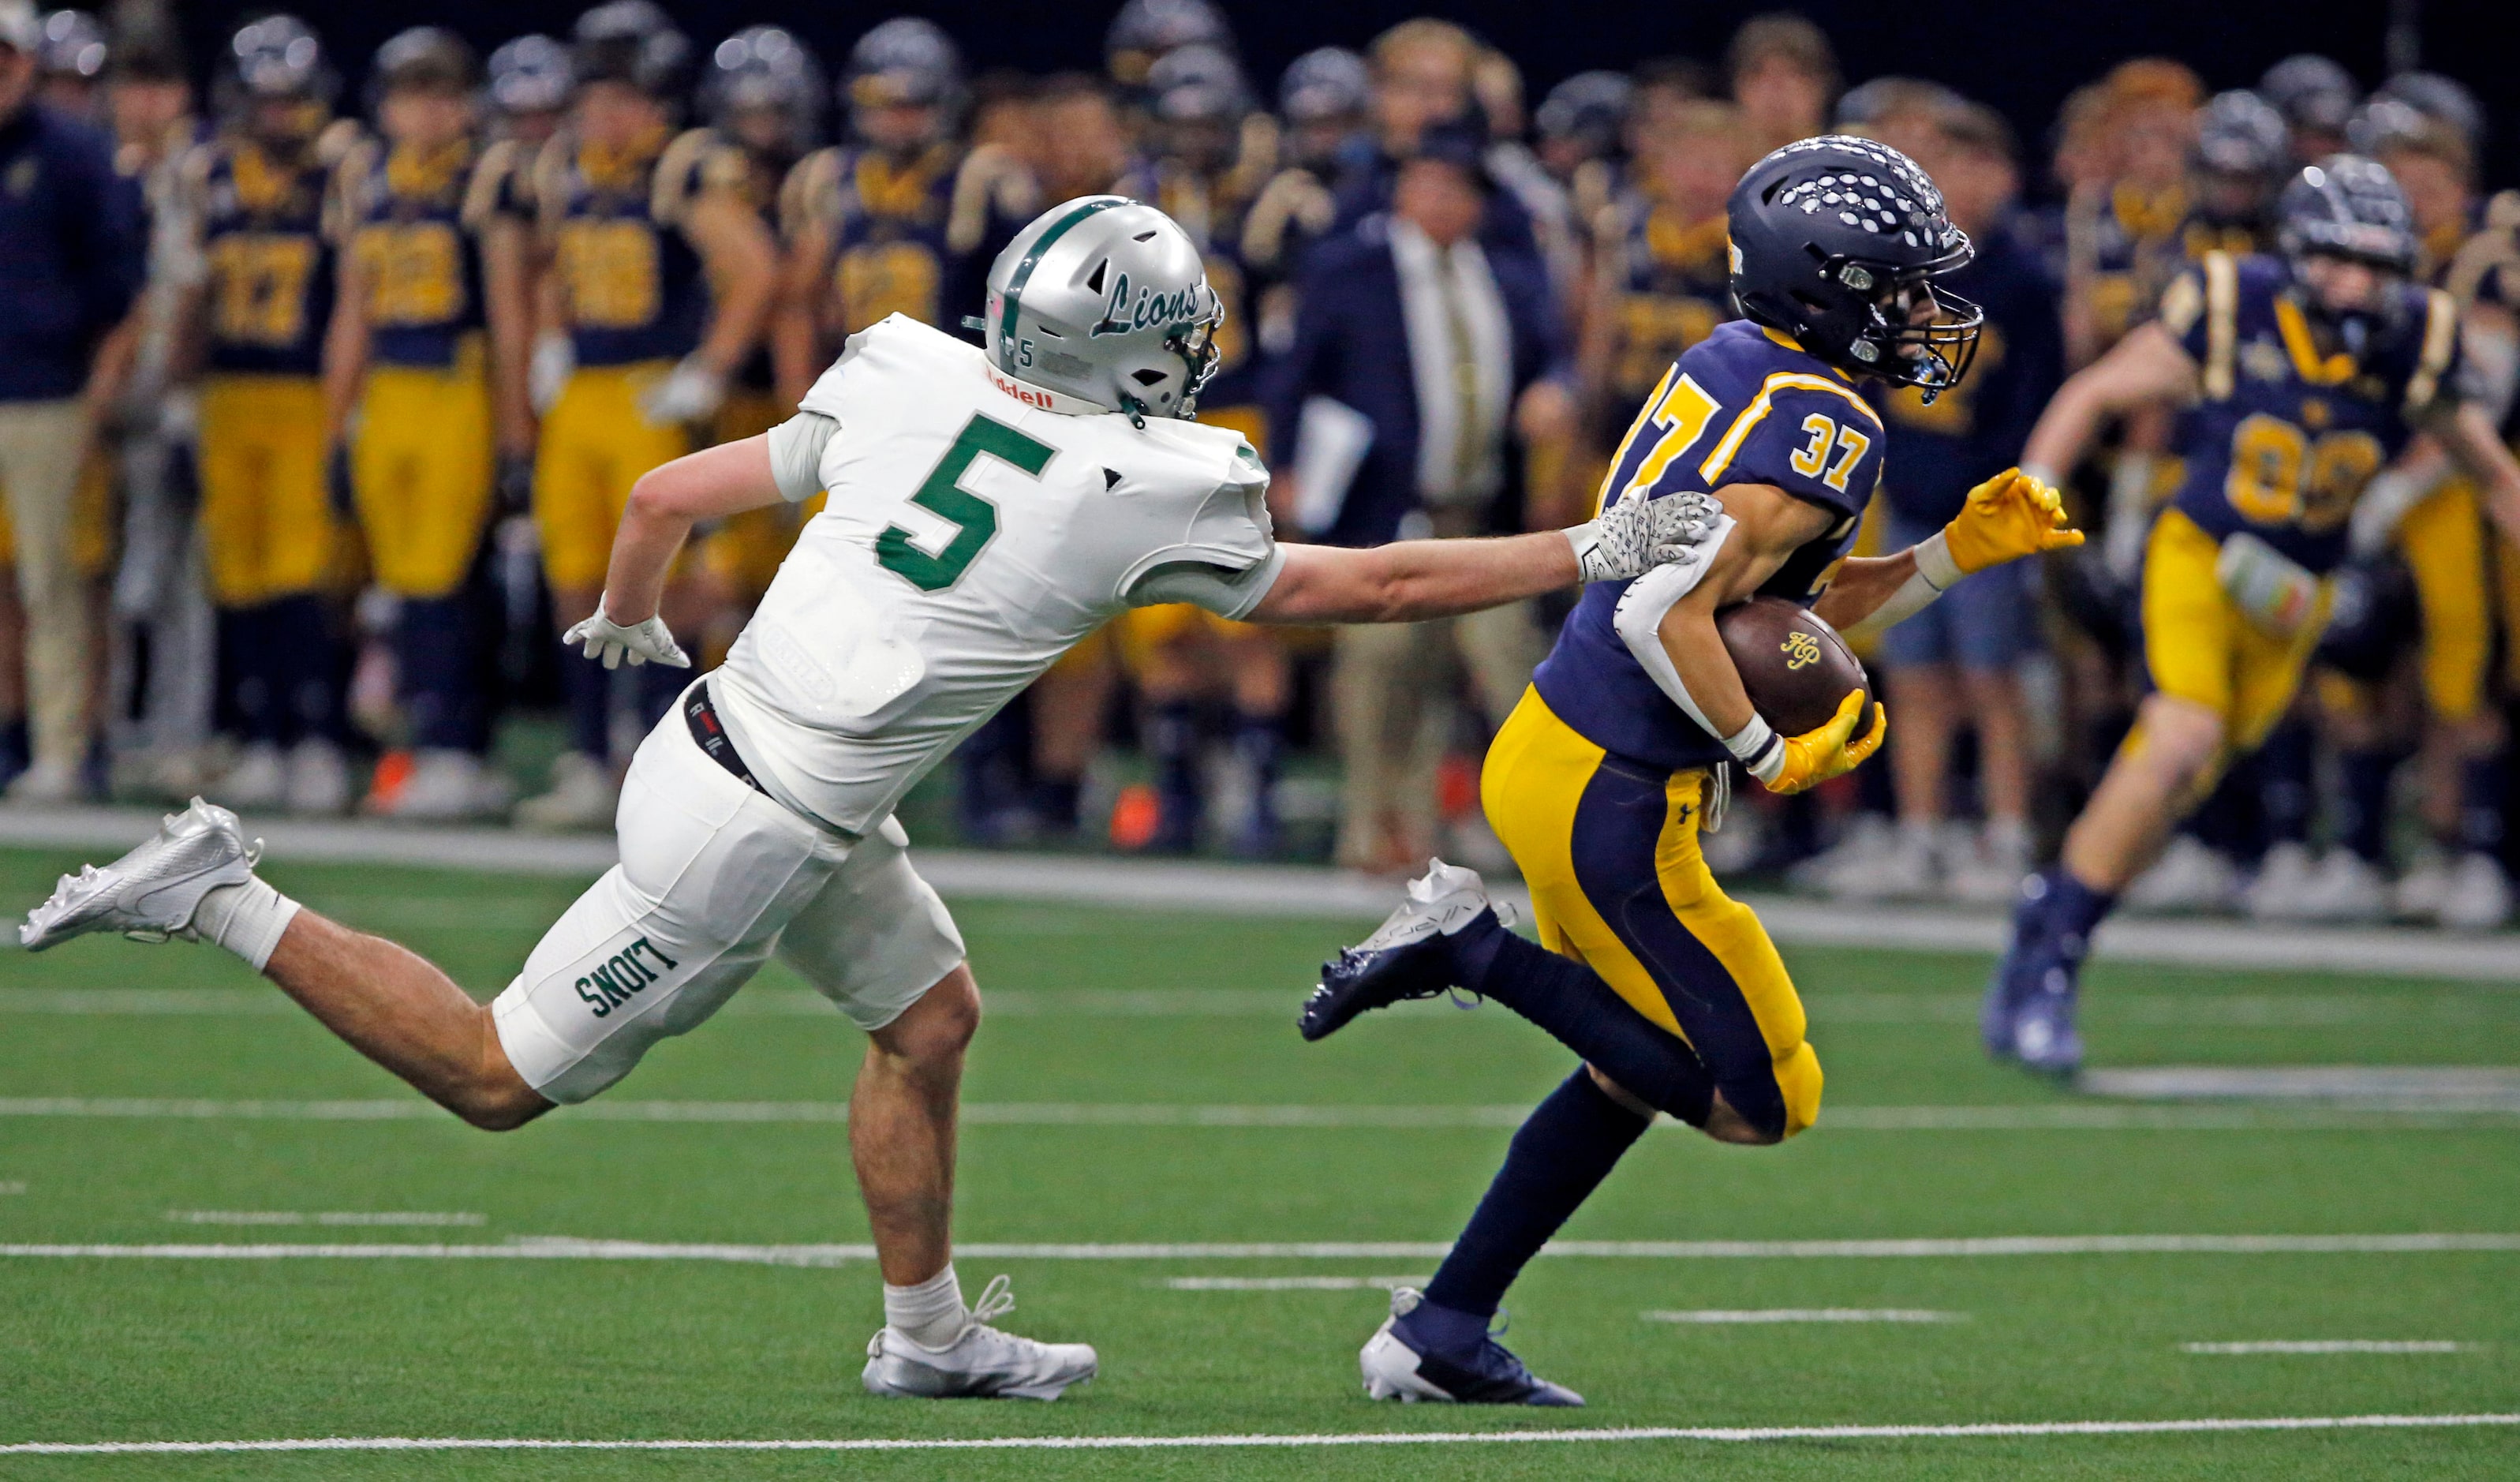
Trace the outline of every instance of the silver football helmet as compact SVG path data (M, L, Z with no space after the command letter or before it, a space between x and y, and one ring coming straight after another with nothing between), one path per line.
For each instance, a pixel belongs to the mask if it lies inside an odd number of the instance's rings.
M1069 200L1035 218L997 257L988 275L985 336L992 362L1010 376L1126 414L1141 425L1148 417L1189 419L1216 365L1215 331L1225 318L1223 304L1206 281L1200 251L1181 226L1152 206L1117 195Z

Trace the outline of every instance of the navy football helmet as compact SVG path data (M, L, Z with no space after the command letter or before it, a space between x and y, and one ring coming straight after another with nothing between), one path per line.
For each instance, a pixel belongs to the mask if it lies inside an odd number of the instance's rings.
M1754 164L1735 187L1728 203L1732 294L1748 319L1792 336L1807 352L1841 369L1922 389L1928 400L1962 380L1974 354L1985 314L1976 304L1933 286L1933 280L1968 264L1975 252L1968 236L1950 221L1940 192L1921 168L1900 151L1862 137L1828 134L1783 146ZM1921 291L1936 307L1929 321L1911 317Z
M2361 98L2361 89L2353 77L2341 65L2326 57L2314 54L2297 54L2272 65L2260 80L2257 91L2284 116L2288 124L2297 131L2340 133Z
M653 0L610 0L582 14L575 23L572 73L577 82L614 81L626 83L659 101L671 101L683 90L690 62L690 42Z
M338 84L314 31L292 15L272 15L245 25L232 38L228 67L221 80L246 99L275 101L305 99L330 103Z
M491 104L500 112L509 114L554 112L565 106L573 80L568 50L549 35L533 33L512 39L494 50L487 63L488 88Z
M1534 121L1540 138L1576 140L1591 157L1614 154L1620 148L1635 89L1626 73L1595 69L1570 76L1550 90L1535 112Z
M826 96L823 70L811 51L789 31L777 25L748 26L720 42L711 53L698 90L702 114L721 131L733 131L737 112L775 112L786 120L788 149L799 156L812 146Z
M2412 271L2419 246L2407 197L2390 172L2376 161L2357 156L2339 155L2303 168L2285 189L2277 204L2278 244L2285 256L2295 259L2315 254L2344 257L2404 274Z
M1298 123L1333 119L1364 112L1371 99L1371 72L1361 55L1332 45L1308 52L1287 67L1279 83L1279 108L1289 121Z
M372 112L388 92L401 88L432 88L454 93L469 93L478 81L476 56L461 35L441 26L416 26L397 33L379 48L370 66L367 102Z
M958 49L942 29L924 19L905 17L888 20L865 33L853 47L841 84L841 101L850 108L894 106L950 108L958 102L962 91L962 60Z
M1148 70L1146 90L1156 118L1173 123L1210 122L1231 125L1238 122L1252 106L1249 90L1233 56L1207 44L1194 44L1168 51Z
M1236 50L1233 34L1221 12L1208 0L1127 0L1113 21L1105 39L1106 65L1111 78L1125 88L1143 87L1154 63L1167 53L1187 45L1203 44L1231 54Z
M2280 175L2289 160L2289 129L2281 112L2254 91L2230 90L2212 97L2199 115L2192 158L2201 169L2231 176L2272 177Z
M2406 71L2390 78L2374 93L2374 100L2391 100L2458 132L2473 151L2486 137L2486 114L2473 93L2460 83L2439 72Z

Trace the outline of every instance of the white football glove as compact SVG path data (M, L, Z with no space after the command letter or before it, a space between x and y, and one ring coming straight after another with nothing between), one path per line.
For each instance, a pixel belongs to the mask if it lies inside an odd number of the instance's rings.
M571 647L582 647L585 657L602 660L607 670L617 668L625 658L634 666L652 662L673 668L690 668L690 661L660 618L653 615L633 626L622 626L609 619L601 601L595 613L563 633L562 643Z
M647 388L638 398L642 415L652 425L663 427L700 422L712 417L725 398L725 377L696 354L685 356L665 378Z
M575 369L573 344L566 333L547 332L536 338L528 365L528 396L536 416L546 416L556 404Z
M1564 530L1579 561L1584 582L1632 579L1658 565L1684 558L1692 547L1713 535L1723 515L1721 504L1705 492L1686 491L1651 500L1641 490L1631 490L1593 520Z

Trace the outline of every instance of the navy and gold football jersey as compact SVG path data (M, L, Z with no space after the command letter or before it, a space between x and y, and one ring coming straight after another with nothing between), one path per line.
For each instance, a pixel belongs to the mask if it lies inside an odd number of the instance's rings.
M2188 261L2185 231L2189 218L2185 193L2174 190L2154 197L2123 184L2112 191L2104 206L2088 218L2069 219L2070 228L2088 233L2088 244L2068 248L2088 254L2088 306L2100 350L2112 345L2139 322L2173 277Z
M469 139L435 152L364 143L343 159L336 177L336 240L361 270L367 285L373 357L378 364L441 369L455 366L462 341L484 327L480 257L467 202L475 179L475 151Z
M185 183L202 252L207 333L207 368L213 372L312 377L321 373L321 350L333 304L333 263L325 234L326 173L320 163L280 160L249 141L221 137L201 146L185 160Z
M1150 168L1154 194L1146 198L1182 225L1199 248L1208 282L1227 313L1215 332L1217 370L1199 397L1203 420L1214 421L1216 413L1229 409L1255 409L1259 399L1255 346L1256 310L1251 276L1242 259L1243 220L1266 179L1250 179L1231 169L1206 176L1174 161L1161 161ZM1265 455L1268 450L1249 427L1239 427Z
M2374 340L2356 351L2323 347L2315 335L2287 263L2278 257L2213 254L2173 282L2160 306L2160 321L2198 365L2202 397L2181 414L2173 442L2186 469L2173 504L2216 539L2248 530L2315 572L2329 571L2344 559L2351 512L2368 480L2405 447L2413 425L2458 388L2458 314L2451 293L2412 285L2397 285Z
M1602 298L1610 316L1612 343L1604 375L1609 426L1601 429L1604 439L1629 423L1666 369L1688 348L1706 339L1718 325L1734 317L1729 284L1727 220L1721 215L1685 223L1642 190L1630 190L1595 222Z
M931 326L945 326L949 225L960 155L952 145L940 143L905 161L876 150L837 146L812 154L791 172L784 188L780 215L787 241L819 240L826 257L815 269L825 286L830 328L841 336L853 336L896 312Z
M1884 465L1882 423L1849 377L1804 351L1787 337L1742 319L1721 325L1669 368L1627 434L1601 491L1605 504L1641 488L1649 497L1747 483L1772 484L1830 515L1826 528L1788 558L1758 592L1808 606L1824 592L1829 575L1850 550ZM1533 681L1543 700L1565 724L1610 753L1668 770L1712 765L1730 759L1727 750L1665 696L1613 630L1617 604L1628 582L1599 582L1589 587Z
M679 359L698 345L708 314L708 289L698 256L680 231L680 218L700 187L742 185L743 161L694 131L668 143L661 132L641 146L617 154L562 133L546 146L536 165L532 194L563 292L577 365L595 367Z

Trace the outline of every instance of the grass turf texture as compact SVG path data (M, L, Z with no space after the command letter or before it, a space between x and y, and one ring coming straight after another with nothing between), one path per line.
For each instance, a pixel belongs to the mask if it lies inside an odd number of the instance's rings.
M965 1261L966 1289L1006 1269L1023 1304L1010 1327L1101 1346L1104 1376L1056 1405L882 1403L859 1392L860 1344L880 1319L872 1266L804 1270L678 1262L0 1260L0 1442L408 1435L619 1438L947 1437L1974 1422L2520 1410L2520 1254L2444 1254L1850 1260L1541 1260L1511 1296L1516 1351L1595 1402L1576 1414L1370 1406L1357 1395L1353 1351L1381 1315L1377 1291L1173 1291L1166 1276L1424 1275L1431 1260ZM2056 1104L2069 1097L1982 1061L1968 1020L1982 960L1807 949L1789 953L1830 1078L1820 1128L1782 1149L1726 1149L1669 1128L1649 1136L1565 1234L1572 1239L1727 1239L2121 1233L2283 1234L2520 1230L2520 1125L2489 1118L2316 1129L1831 1132L1828 1106ZM760 1243L865 1239L838 1126L604 1122L562 1113L500 1139L453 1123L0 1118L0 1242L497 1242L524 1235ZM1291 1020L1315 963L1359 927L973 903L958 908L983 987L1009 1006L981 1031L965 1093L972 1103L1529 1104L1566 1072L1569 1056L1504 1011L1409 1005L1307 1048ZM0 1459L5 1477L490 1477L1673 1475L1877 1477L2520 1475L2520 1434L2484 1430L1728 1444L1668 1442L1344 1450L795 1455L467 1454ZM965 1131L958 1231L978 1241L1442 1240L1458 1228L1504 1149L1507 1130L972 1125ZM294 1013L12 1013L6 994L69 989L266 990L223 953L103 941L0 962L0 1096L300 1100L409 1095ZM2101 1063L2520 1063L2520 996L2490 986L2101 966L2091 971L2092 1055ZM409 942L486 996L574 892L566 882L378 868L278 868L274 880L318 908ZM774 968L715 1022L655 1052L616 1098L842 1101L862 1044L839 1018L791 1011L796 981ZM1969 1317L1937 1325L1682 1326L1642 1320L1652 1308L1932 1308ZM169 1224L168 1210L477 1212L478 1229L236 1229ZM2453 1339L2482 1346L2450 1355L2197 1357L2180 1343L2272 1338ZM22 910L69 859L0 852L0 903Z

